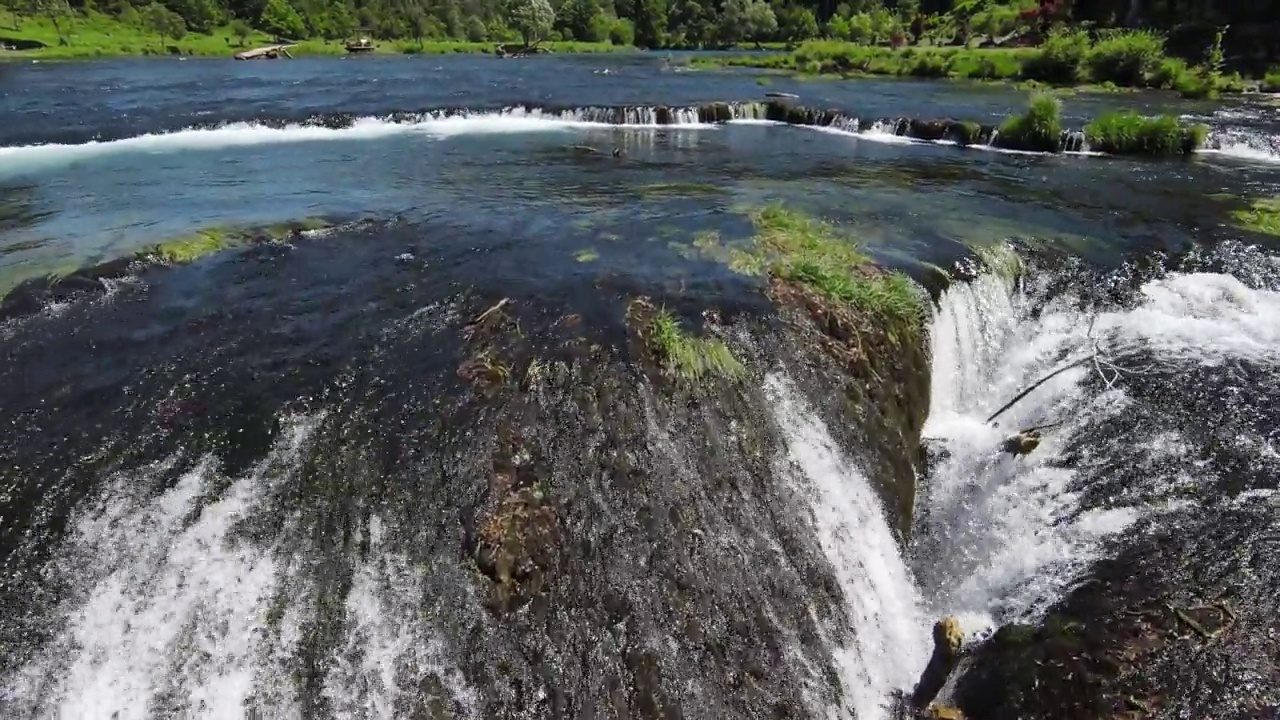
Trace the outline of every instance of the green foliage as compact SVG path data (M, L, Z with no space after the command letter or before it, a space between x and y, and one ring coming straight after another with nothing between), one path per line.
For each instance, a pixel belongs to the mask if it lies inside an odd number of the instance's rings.
M763 0L724 0L718 32L720 41L728 46L744 41L760 42L766 40L776 32L778 27L777 19L771 7Z
M1000 125L996 140L998 146L1014 149L1047 152L1054 152L1059 149L1063 129L1061 118L1061 101L1055 96L1043 93L1033 95L1028 109L1021 115L1010 117Z
M142 10L142 18L147 25L163 39L167 38L177 40L187 34L187 24L180 15L157 3L153 3Z
M832 4L808 0L393 0L160 0L159 5L183 20L181 33L176 23L128 0L0 0L0 26L8 19L18 39L37 39L51 46L43 57L70 57L157 51L155 35L183 37L182 51L225 55L229 36L239 45L270 39L245 30L248 25L260 31L304 42L299 52L344 53L343 47L313 41L346 39L359 31L384 42L414 38L421 52L453 42L583 41L652 48L784 44L791 47L823 37L859 48L827 59L795 58L785 62L761 56L753 62L809 72L857 72L903 76L1030 80L1055 84L1095 83L1176 88L1189 95L1208 96L1242 87L1242 79L1223 75L1224 56L1220 33L1203 68L1181 72L1165 58L1163 38L1155 32L1104 32L1095 45L1085 30L1054 30L1039 49L969 47L971 41L1004 43L1039 27L1023 13L1036 7L1039 0L849 0ZM1237 6L1213 0L1178 7L1177 18L1154 17L1157 22L1251 22L1253 2ZM1080 20L1102 21L1127 14L1128 0L1071 3L1071 27L1082 27ZM898 43L916 41L938 55L895 55ZM387 51L412 49L402 43L385 43ZM452 44L451 51L486 49Z
M1203 144L1207 131L1200 125L1185 126L1175 117L1170 116L1146 117L1129 111L1104 114L1085 126L1084 130L1087 141L1091 149L1114 154L1155 156L1189 154Z
M738 378L745 375L746 368L723 342L717 339L695 337L686 332L675 317L665 309L657 309L648 327L651 346L662 362L664 371L674 377L696 382L713 377Z
M1052 31L1037 54L1033 55L1024 66L1021 74L1024 79L1036 80L1057 84L1074 84L1084 77L1084 61L1090 50L1090 41L1087 33L1081 30L1058 28Z
M287 0L267 0L263 8L260 21L261 27L268 32L288 39L298 39L304 37L306 33L306 28L300 15Z
M547 0L512 0L509 9L511 27L520 33L526 46L531 46L545 39L551 32L555 19L555 14Z
M1148 85L1148 77L1155 74L1164 56L1164 39L1162 35L1148 31L1129 31L1110 35L1090 49L1086 60L1091 78L1096 82L1114 82L1117 86L1142 87Z
M1280 68L1273 68L1266 73L1261 85L1261 91L1269 93L1280 93Z

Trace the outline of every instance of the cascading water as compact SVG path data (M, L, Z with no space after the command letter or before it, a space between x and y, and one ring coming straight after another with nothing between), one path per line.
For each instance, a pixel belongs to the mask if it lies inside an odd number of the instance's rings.
M884 510L866 477L843 456L827 429L786 375L768 375L765 387L789 453L777 461L779 476L791 478L801 497L809 497L820 542L834 568L849 607L853 629L852 643L834 649L853 718L860 720L881 717L891 690L911 687L927 659L929 637L918 594L884 514Z
M1005 277L994 273L985 273L971 283L958 283L945 292L933 328L933 393L925 437L945 448L948 455L939 461L921 495L918 570L926 593L942 610L960 615L970 630L988 630L995 616L1019 615L1055 599L1073 570L1087 562L1098 540L1129 525L1133 514L1121 511L1072 518L1072 471L1058 466L1060 439L1120 401L1114 392L1091 397L1080 385L1089 370L1082 367L1058 375L998 418L998 428L984 419L1024 388L1068 361L1090 351L1088 320L1080 315L1050 312L1033 321L1025 317L1023 298ZM1035 452L1022 458L1002 451L1001 443L1018 429L1058 422Z
M1280 295L1266 288L1248 287L1229 274L1177 273L1145 283L1136 306L1083 312L1072 297L1059 297L1036 309L1029 294L998 273L986 273L969 283L956 283L943 294L933 328L933 397L925 434L940 455L919 497L914 566L926 597L937 612L958 614L970 632L982 632L1001 622L1035 617L1057 599L1101 552L1104 544L1142 518L1182 507L1159 488L1111 488L1107 463L1152 464L1178 459L1168 478L1149 471L1150 483L1168 483L1197 472L1178 433L1172 428L1137 424L1134 437L1095 438L1093 428L1131 412L1133 399L1106 361L1112 360L1129 376L1144 371L1138 361L1179 366L1273 362L1280 343ZM1040 445L1025 456L1007 452L1001 445L1016 431L1046 424ZM1100 351L1102 363L1083 363L1046 381L988 424L985 419L1021 392L1054 371ZM1083 496L1106 492L1115 502L1084 503Z

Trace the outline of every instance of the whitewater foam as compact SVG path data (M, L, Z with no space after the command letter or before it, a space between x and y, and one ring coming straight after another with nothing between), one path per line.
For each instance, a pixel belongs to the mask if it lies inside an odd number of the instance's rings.
M259 638L275 583L276 564L269 550L231 539L231 527L277 479L278 468L290 465L314 426L314 419L291 421L272 455L252 472L233 482L215 501L207 497L220 487L211 458L182 474L177 483L154 499L137 498L138 489L171 467L172 460L117 479L95 508L75 519L62 569L84 586L83 598L67 608L66 629L60 638L6 684L25 715L33 717L144 719L159 711L213 718L241 718L257 677L285 671L282 667L264 668Z
M850 611L853 630L849 644L837 645L835 654L853 719L863 720L887 716L885 705L893 689L910 689L926 663L930 642L927 621L922 613L919 594L886 519L882 505L864 474L845 458L820 418L808 405L789 377L773 372L766 377L764 388L771 402L775 419L787 444L787 455L776 460L776 471L796 484L799 496L810 498L819 540L838 578ZM819 618L820 627L828 623Z
M504 111L449 114L426 114L416 121L399 122L375 117L356 118L348 127L337 127L297 124L278 127L249 122L234 123L214 128L191 128L171 132L149 134L109 141L95 141L79 144L43 144L0 148L0 168L15 171L62 165L121 152L154 153L211 150L273 144L374 140L397 136L420 136L439 139L468 135L495 135L561 132L589 129L647 129L663 127L690 129L713 127L699 123L696 118L685 118L676 126L658 125L650 113L625 118L636 123L615 123L594 119L591 110L559 112L534 108L511 108Z
M1067 464L1064 453L1072 438L1130 406L1126 394L1117 388L1092 389L1085 381L1095 370L1089 363L1064 372L1039 386L998 418L998 428L984 419L1033 383L1076 359L1089 356L1098 342L1108 354L1139 351L1168 362L1214 364L1237 358L1276 362L1280 356L1280 293L1247 287L1232 276L1210 273L1174 273L1143 286L1141 302L1134 308L1085 316L1064 299L1052 302L1035 318L1027 313L1025 301L1007 280L989 273L970 283L956 283L943 294L933 325L933 396L924 434L948 453L939 460L921 494L915 563L924 591L939 613L957 613L968 619L970 632L980 632L1009 619L1032 618L1047 608L1101 552L1104 541L1131 526L1140 516L1174 509L1174 504L1149 504L1151 489L1116 498L1109 509L1080 512L1080 469L1094 462L1087 454ZM1188 446L1176 432L1153 428L1149 436L1125 439L1140 451L1136 461L1174 458ZM1001 451L1001 443L1015 430L1055 422L1033 453L1017 457ZM1197 483L1193 473L1182 482Z

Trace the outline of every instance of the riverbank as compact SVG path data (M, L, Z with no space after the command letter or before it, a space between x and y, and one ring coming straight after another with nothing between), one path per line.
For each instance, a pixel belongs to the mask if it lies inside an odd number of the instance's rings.
M173 55L229 58L238 51L275 44L275 39L257 30L241 36L228 26L213 29L209 34L189 33L178 39L161 36L147 29L101 14L74 15L59 21L61 32L45 18L24 18L15 31L13 17L0 11L0 44L32 47L20 50L0 50L0 60L70 60ZM380 55L413 54L493 53L498 42L480 42L402 39L376 42L371 53ZM348 55L343 41L305 38L289 49L292 55ZM607 43L563 42L542 43L549 52L598 53L630 51L635 48Z
M1164 55L1163 39L1147 33L1124 34L1093 44L1082 31L1057 35L1040 47L1016 48L907 47L898 49L828 41L811 41L788 53L701 57L691 60L692 66L706 68L744 67L785 72L802 76L886 76L1030 83L1043 86L1110 89L1125 88L1145 89L1156 88L1176 90L1187 97L1213 97L1223 93L1240 93L1250 91L1280 91L1280 71L1273 71L1264 78L1250 79L1235 73L1216 73L1189 66L1184 60Z

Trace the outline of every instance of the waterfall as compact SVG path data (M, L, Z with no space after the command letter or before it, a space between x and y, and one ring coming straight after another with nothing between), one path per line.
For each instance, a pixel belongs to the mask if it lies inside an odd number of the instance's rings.
M801 497L809 497L820 542L833 567L851 612L853 636L848 645L833 647L853 719L862 720L885 716L884 706L894 688L910 689L926 663L930 640L920 598L878 498L866 477L843 456L828 430L791 381L783 375L770 374L764 386L787 446L787 455L777 461L778 476L791 479Z
M1197 472L1185 454L1186 441L1175 428L1148 420L1120 422L1130 436L1107 436L1096 429L1135 414L1135 386L1110 382L1107 370L1087 363L1052 377L988 425L986 418L1036 381L1103 346L1115 355L1163 369L1156 392L1168 395L1168 383L1200 366L1228 367L1237 362L1274 364L1280 345L1280 295L1271 290L1248 287L1232 276L1212 273L1174 273L1143 285L1137 306L1083 313L1069 297L1053 299L1033 314L1029 297L999 274L986 273L970 283L956 283L943 293L933 324L933 396L924 434L941 454L919 492L913 565L923 593L938 614L958 614L969 631L985 631L1002 621L1032 619L1058 598L1102 552L1103 544L1145 515L1174 511L1179 505L1165 496L1167 487L1191 481ZM1022 457L1001 451L1003 440L1020 429L1051 423L1037 449ZM1116 483L1116 466L1127 468L1148 486Z

